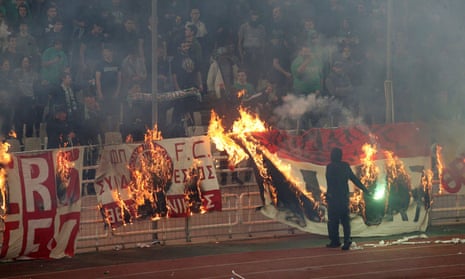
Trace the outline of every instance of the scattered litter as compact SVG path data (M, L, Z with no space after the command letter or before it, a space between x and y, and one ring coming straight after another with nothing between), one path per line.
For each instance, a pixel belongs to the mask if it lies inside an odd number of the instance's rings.
M453 238L450 240L438 240L432 241L428 240L418 241L411 241L409 240L421 238L419 239L425 239L429 237L425 234L420 234L422 235L417 235L406 237L393 241L386 241L382 240L377 244L365 244L362 246L369 247L383 247L395 245L408 245L429 244L433 243L438 244L465 244L465 239Z
M233 270L232 269L232 274L237 277L241 279L245 279L246 278L242 276L237 273ZM231 278L234 279L234 278L235 277Z
M148 248L152 246L152 243L137 243L137 244L136 246L140 248Z
M119 250L123 249L123 245L116 245L114 248L115 251L119 251Z
M363 248L362 246L358 246L356 242L352 242L351 247L350 245L350 250L362 250Z

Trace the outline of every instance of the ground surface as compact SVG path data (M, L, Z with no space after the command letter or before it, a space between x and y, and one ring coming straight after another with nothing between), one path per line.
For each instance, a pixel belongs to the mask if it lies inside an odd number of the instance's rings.
M150 247L79 254L72 258L56 260L42 260L7 262L0 264L0 278L7 278L184 278L248 278L296 278L461 278L465 278L465 226L433 227L423 234L414 234L377 238L365 238L353 239L356 243L350 251L325 248L326 238L321 236L307 235L198 244L188 244L180 246L156 245Z

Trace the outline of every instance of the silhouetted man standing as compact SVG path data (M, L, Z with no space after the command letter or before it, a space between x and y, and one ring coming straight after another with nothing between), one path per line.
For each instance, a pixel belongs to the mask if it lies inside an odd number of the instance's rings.
M367 189L355 175L347 162L342 161L342 150L339 148L333 148L331 152L331 161L326 168L327 193L326 195L328 207L328 221L327 225L330 242L326 247L331 248L337 248L341 246L339 235L339 224L342 224L344 235L344 245L342 246L342 250L349 250L351 243L351 234L349 204L349 191L348 180L350 180L366 194L370 194Z

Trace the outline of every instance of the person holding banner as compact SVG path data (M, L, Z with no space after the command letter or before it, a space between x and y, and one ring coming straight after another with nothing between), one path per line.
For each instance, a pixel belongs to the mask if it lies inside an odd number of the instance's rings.
M339 148L334 148L331 150L330 161L326 168L326 172L327 190L326 197L328 208L328 221L327 225L330 242L326 247L331 248L339 248L341 244L339 236L339 224L342 224L344 236L344 245L342 246L342 250L349 250L351 243L351 235L349 203L349 199L350 193L348 183L349 179L367 195L372 195L369 191L354 174L348 163L342 160L343 150Z

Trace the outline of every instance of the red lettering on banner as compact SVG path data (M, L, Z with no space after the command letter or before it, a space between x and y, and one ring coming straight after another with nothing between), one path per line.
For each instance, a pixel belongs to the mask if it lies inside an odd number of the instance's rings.
M25 212L33 212L37 210L46 211L52 210L52 208L56 208L56 192L53 166L51 152L46 152L41 157L27 158L19 158L18 165L24 200Z
M80 212L69 212L71 213L64 214L60 216L59 230L61 235L65 236L65 239L68 239L67 245L64 251L66 255L70 256L74 256L74 249L75 245L74 244L76 240L79 231L80 217Z
M213 174L213 167L212 165L207 165L209 166L206 166L207 171L208 169L208 179L216 179L216 178Z
M9 208L8 214L13 220L17 214L16 220L21 217L21 221L6 221L1 256L6 257L48 258L61 256L63 252L62 247L68 255L72 255L74 251L75 241L79 228L80 211L71 212L69 205L80 199L80 184L78 171L74 168L69 169L68 176L64 181L59 179L55 171L54 154L52 150L39 154L29 155L17 154L17 167L11 171L17 172L19 180L19 185L14 185L21 188L16 199L22 199L21 206L17 203L12 203ZM58 216L57 212L58 202L63 196L63 192L57 191L57 186L66 187L65 201L68 206L61 207L65 213ZM65 156L69 162L79 159L79 149L59 152L57 156ZM55 223L59 221L59 227L55 228Z
M15 230L19 229L19 224L21 224L17 221L9 222L8 221L4 223L5 229L3 235L3 243L1 251L0 258L5 258L10 247L10 241L11 233Z
M179 161L179 153L185 152L184 151L183 146L184 148L185 144L186 143L176 143L175 145L176 161Z
M25 220L25 234L23 243L25 244L21 253L22 255L33 258L50 258L50 250L56 246L52 244L54 232L53 222L53 218L41 218L39 219L31 219ZM52 247L48 246L51 245Z
M209 165L205 166L199 166L197 169L199 173L200 177L200 180L211 179L216 179L216 178L213 173L213 167L212 165ZM174 183L184 183L186 182L189 175L189 169L176 169L175 168L173 177ZM206 176L205 173L209 173Z
M192 148L192 152L194 160L195 159L204 158L207 156L204 154L197 154L196 152L196 148L198 144L204 144L204 141L197 141L193 143Z
M107 187L110 192L113 190L118 190L123 189L128 187L128 183L129 183L128 177L125 177L127 176L123 174L119 176L108 176L104 177L100 180L96 181L96 185L101 189L99 189L97 194L102 195Z
M175 169L174 172L173 178L175 183L181 183L180 176L181 174L180 170Z
M126 154L124 149L114 149L110 151L110 160L111 164L115 165L117 164L126 163L127 161Z
M184 196L177 195L175 196L168 196L167 203L167 204L170 209L170 217L179 217L186 216L188 212L188 207L186 202L185 201Z

